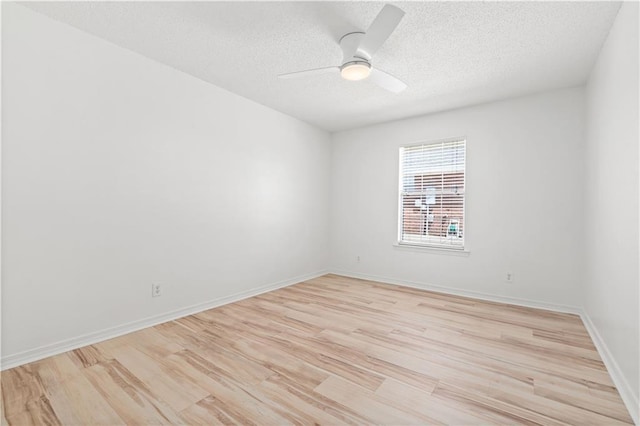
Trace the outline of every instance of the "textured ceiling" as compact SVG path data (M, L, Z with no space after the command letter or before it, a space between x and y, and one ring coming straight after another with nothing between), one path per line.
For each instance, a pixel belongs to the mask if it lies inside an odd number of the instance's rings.
M347 82L332 74L287 80L275 78L281 73L340 64L341 55L337 41L345 33L365 30L385 3L370 2L37 2L23 5L250 99L330 131L334 131L546 90L584 84L620 6L619 2L391 2L407 12L400 25L374 57L372 64L406 81L408 89L399 94L389 93L367 81Z

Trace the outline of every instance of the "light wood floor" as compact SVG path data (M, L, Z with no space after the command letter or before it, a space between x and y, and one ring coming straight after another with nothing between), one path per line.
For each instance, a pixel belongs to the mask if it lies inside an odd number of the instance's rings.
M116 424L360 424L591 424L606 425L632 422L583 324L578 316L499 304L330 275L309 281L2 372L3 424L65 424L69 425Z

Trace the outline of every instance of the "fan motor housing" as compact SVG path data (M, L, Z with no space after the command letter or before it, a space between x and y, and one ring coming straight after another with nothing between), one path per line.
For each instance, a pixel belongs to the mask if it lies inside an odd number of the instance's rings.
M343 66L350 62L357 61L363 61L369 63L371 57L364 57L356 56L358 47L362 39L365 34L364 32L351 32L353 33L348 33L341 37L339 42L341 49L343 52Z

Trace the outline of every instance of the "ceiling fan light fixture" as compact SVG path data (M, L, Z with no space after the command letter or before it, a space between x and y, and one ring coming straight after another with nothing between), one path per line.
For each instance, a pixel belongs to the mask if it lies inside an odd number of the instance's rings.
M367 79L374 84L392 93L400 93L408 86L397 78L377 68L372 70L371 60L374 55L395 30L406 13L394 5L386 4L378 14L365 32L359 31L347 33L340 38L339 43L343 55L341 65L312 69L277 75L282 79L294 78L320 74L340 72L342 78L349 81L357 81Z
M368 62L364 61L351 61L353 62L348 62L343 65L340 70L342 78L348 80L353 81L357 81L365 79L370 75L371 71L371 66Z

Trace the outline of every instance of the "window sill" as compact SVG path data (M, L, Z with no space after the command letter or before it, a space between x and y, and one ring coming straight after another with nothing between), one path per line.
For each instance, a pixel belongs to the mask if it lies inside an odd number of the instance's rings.
M450 248L444 247L424 245L404 243L397 242L392 245L396 248L404 250L420 252L429 252L435 254L450 255L454 256L467 257L470 255L470 251L465 249Z

